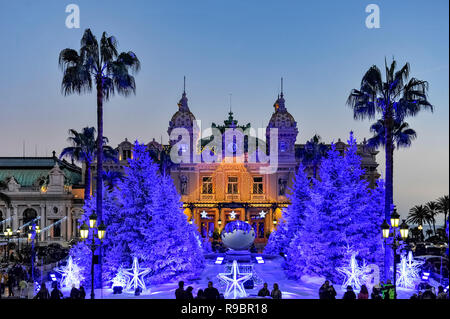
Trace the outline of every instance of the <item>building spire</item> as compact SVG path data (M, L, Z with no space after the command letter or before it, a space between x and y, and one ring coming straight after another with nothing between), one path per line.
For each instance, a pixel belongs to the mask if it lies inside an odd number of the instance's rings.
M186 86L186 76L184 76L183 92L184 95L186 92L185 90Z
M280 96L283 97L283 77L281 77L281 89Z
M188 100L186 96L186 78L184 75L183 80L183 90L182 97L179 102L178 105L180 110L185 111L189 111L188 104Z

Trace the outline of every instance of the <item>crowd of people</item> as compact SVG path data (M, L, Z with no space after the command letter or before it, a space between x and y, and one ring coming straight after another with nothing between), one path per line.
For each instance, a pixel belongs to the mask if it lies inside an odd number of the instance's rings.
M74 286L71 289L69 297L65 298L63 294L59 288L57 283L55 282L52 283L52 290L50 293L48 289L47 290L46 283L42 281L40 289L34 297L33 299L85 299L86 295L85 288L81 285L79 289Z
M180 300L207 299L211 300L218 299L224 299L223 294L219 293L218 289L213 286L213 282L211 281L208 282L208 287L204 289L198 289L196 297L194 297L193 292L194 287L189 286L184 290L184 281L179 281L179 286L175 291L175 298ZM282 299L282 293L277 283L274 283L272 293L268 288L268 284L264 282L263 288L260 289L258 293L258 297L270 297L274 299Z
M372 291L370 295L370 299L379 300L383 300L396 299L396 293L395 288L391 281L387 280L386 284L382 284L373 286ZM448 299L448 292L445 292L442 286L438 286L438 293L436 294L433 287L427 283L423 290L425 291L420 290L412 295L410 299ZM363 284L358 294L355 293L352 286L348 285L342 299L346 300L369 299L369 292L367 286ZM327 279L319 290L319 299L331 300L336 298L337 294L332 284Z
M16 263L11 266L4 269L0 270L0 298L5 297L11 297L28 298L28 287L32 284L32 280L31 267L28 267L20 263Z

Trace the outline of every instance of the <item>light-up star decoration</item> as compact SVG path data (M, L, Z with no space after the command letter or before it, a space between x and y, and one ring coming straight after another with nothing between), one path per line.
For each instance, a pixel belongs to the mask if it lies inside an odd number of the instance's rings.
M411 251L407 255L402 255L401 260L397 272L398 277L396 283L397 286L403 288L415 288L416 281L420 280L420 273L423 262L415 260Z
M120 287L125 288L127 285L130 279L124 272L124 270L122 266L120 266L116 275L112 280L112 287Z
M58 268L54 270L62 275L62 277L60 283L61 287L66 288L66 287L71 288L74 286L79 289L80 283L84 278L81 274L81 270L79 266L75 263L73 261L72 256L69 256L66 266L63 266L59 268Z
M233 299L242 298L248 296L242 284L251 278L252 278L253 274L251 273L240 273L239 270L237 261L233 260L232 268L230 273L219 273L217 277L222 280L226 282L227 286L223 297Z
M360 290L361 285L365 282L366 276L370 271L364 262L362 267L359 266L356 259L356 255L354 252L350 260L349 266L345 267L337 267L336 270L342 274L345 278L341 288L346 289L347 286L352 286L352 288L356 290Z
M206 219L208 219L207 212L205 211L203 211L200 213L201 217L201 218Z
M267 213L268 212L262 211L259 213L260 218L263 219L264 219Z
M229 214L230 218L231 219L233 220L236 219L236 213L237 212L233 211Z
M134 257L133 260L132 268L130 269L126 269L122 272L126 275L130 276L130 279L127 284L126 289L128 291L135 291L137 287L141 287L142 291L146 290L145 281L144 283L143 277L149 273L150 272L150 268L140 268L137 257Z

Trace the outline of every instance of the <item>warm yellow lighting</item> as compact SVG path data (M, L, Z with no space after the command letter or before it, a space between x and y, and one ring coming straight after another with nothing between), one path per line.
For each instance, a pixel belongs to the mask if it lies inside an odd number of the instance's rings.
M391 225L392 227L397 228L399 226L400 216L397 212L396 208L394 208L394 210L392 214L391 213L391 217L390 222L391 220Z
M89 226L90 228L94 228L96 224L97 220L97 215L94 213L92 213L89 217Z
M390 238L389 237L390 228L386 221L385 219L381 227L382 229L382 234L384 239Z
M419 225L418 228L419 230L423 230L423 226L421 225Z
M80 235L83 240L87 238L88 236L89 231L89 227L85 224L87 223L83 223L83 224L80 228Z
M409 228L404 219L400 227L400 233L403 240L406 240L408 238Z
M98 238L101 240L103 240L106 233L106 227L103 222L103 220L100 225L98 227Z

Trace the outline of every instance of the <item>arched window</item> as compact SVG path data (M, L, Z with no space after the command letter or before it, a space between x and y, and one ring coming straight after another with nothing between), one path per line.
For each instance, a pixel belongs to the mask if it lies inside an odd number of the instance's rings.
M37 217L37 211L31 208L27 208L23 213L23 225L31 221Z

